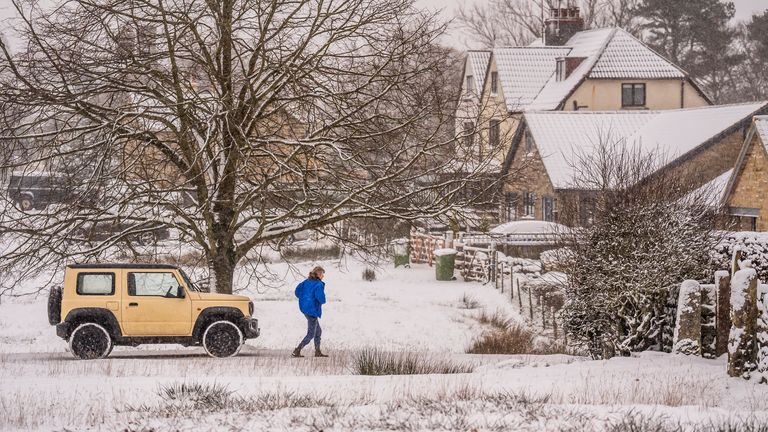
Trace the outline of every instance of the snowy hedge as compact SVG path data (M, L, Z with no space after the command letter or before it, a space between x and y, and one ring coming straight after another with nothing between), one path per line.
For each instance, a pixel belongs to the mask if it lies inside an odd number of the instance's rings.
M712 252L713 267L717 270L730 270L732 257L735 250L741 250L744 254L743 260L747 260L751 262L751 267L756 270L758 279L762 281L768 281L768 233L754 232L731 232L729 233L719 233L723 236Z

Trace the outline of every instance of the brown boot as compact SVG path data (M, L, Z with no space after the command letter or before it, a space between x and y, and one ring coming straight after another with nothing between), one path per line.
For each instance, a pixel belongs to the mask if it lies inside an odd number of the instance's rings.
M301 355L301 348L299 348L297 347L292 353L292 357L303 357L303 355Z
M322 351L318 348L316 348L315 353L315 357L327 357L329 356L325 354L321 352Z

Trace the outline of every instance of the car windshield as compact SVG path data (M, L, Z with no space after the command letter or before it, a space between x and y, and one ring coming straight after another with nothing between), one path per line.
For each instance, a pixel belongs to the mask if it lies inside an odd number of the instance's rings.
M179 271L188 287L194 291L199 292L204 292L204 290L199 287L192 282L188 276L183 270L179 269Z

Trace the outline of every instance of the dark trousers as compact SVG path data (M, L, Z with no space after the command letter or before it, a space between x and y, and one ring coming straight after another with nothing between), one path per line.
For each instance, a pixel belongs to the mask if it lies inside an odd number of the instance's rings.
M305 315L308 325L307 333L303 340L299 344L298 348L301 349L310 343L314 339L315 348L319 350L321 341L322 330L319 323L319 318Z

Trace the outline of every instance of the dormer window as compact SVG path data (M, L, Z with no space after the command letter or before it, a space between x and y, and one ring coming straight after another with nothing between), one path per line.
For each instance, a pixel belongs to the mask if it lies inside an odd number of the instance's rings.
M494 95L498 93L498 73L496 72L491 72L490 79L491 77L491 94L495 94Z
M469 75L467 76L466 77L466 90L469 94L470 93L474 92L474 80L473 76Z
M558 81L562 81L566 79L566 67L565 60L564 58L560 58L556 60L556 80Z

